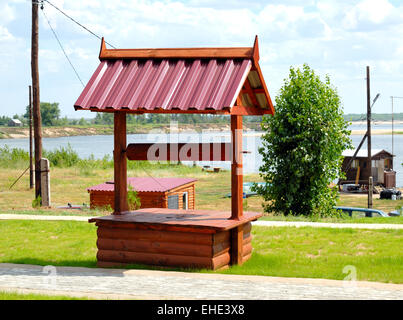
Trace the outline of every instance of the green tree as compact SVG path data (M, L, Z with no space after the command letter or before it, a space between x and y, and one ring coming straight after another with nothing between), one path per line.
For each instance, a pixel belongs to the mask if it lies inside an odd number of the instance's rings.
M42 123L42 125L47 126L57 125L60 116L60 112L59 103L54 102L56 103L41 102L40 104L40 108ZM29 106L26 107L26 112L24 115L24 119L29 119Z
M274 116L264 116L261 126L266 133L262 136L263 146L258 150L263 157L263 164L260 168L260 174L266 182L265 186L255 187L258 193L262 195L265 201L264 208L266 212L288 215L326 216L336 213L333 207L336 203L337 197L337 188L328 186L341 175L342 152L351 146L350 132L347 128L349 123L344 120L340 99L335 88L331 85L328 75L324 83L320 79L308 65L304 64L301 70L290 67L290 73L276 99L276 112Z
M98 124L106 124L110 125L114 123L114 114L112 113L98 113L95 119L95 123Z
M96 124L102 124L102 118L101 113L96 113L96 115L93 121L95 125Z
M7 125L9 121L10 119L11 121L11 118L6 116L0 116L0 125Z
M79 125L83 126L87 124L87 121L83 118L82 118L78 121L78 125Z

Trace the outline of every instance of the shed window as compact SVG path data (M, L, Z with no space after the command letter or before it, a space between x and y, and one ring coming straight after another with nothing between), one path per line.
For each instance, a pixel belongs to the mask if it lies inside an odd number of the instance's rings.
M168 208L171 209L179 209L179 196L177 195L171 195L169 196L168 197Z

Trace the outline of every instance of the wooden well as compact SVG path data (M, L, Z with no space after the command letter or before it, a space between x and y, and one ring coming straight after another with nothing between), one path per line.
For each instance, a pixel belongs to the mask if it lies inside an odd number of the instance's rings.
M140 49L106 49L103 39L99 56L102 61L75 104L76 110L90 110L94 112L114 112L114 211L112 215L89 219L98 226L97 257L99 266L107 267L139 263L162 266L218 269L245 262L252 255L251 232L251 222L259 218L261 213L243 212L243 173L242 120L243 116L274 114L274 108L259 65L258 41L256 36L254 47L220 48ZM155 208L128 211L127 196L127 159L157 161L231 161L231 209L225 212ZM144 113L178 114L183 113L227 115L230 119L231 133L231 143L209 143L126 144L126 114L140 114Z

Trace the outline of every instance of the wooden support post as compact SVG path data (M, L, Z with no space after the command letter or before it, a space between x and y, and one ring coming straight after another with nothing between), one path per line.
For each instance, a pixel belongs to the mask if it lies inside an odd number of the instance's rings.
M370 186L372 179L372 158L371 147L372 149L371 140L371 112L370 91L370 70L368 65L366 69L367 76L366 81L367 79L367 135L368 153L367 164L368 162L367 168L369 171L368 192L368 208L372 208L372 204L373 190Z
M242 218L243 214L243 176L242 153L242 116L235 115L231 115L231 126L232 148L231 180L231 219L238 220Z
M241 225L231 230L231 264L234 265L241 265L243 262L243 225Z
M49 160L43 157L40 161L41 181L41 205L46 207L50 207L51 203L50 196L50 179L49 174L50 176L50 171Z
M373 203L372 200L373 196L372 198L373 190L373 177L371 176L369 177L368 188L368 192L370 195L368 198L368 208L372 208Z
M123 112L115 112L114 115L114 198L114 214L120 214L123 212L128 210L127 197L127 160L125 152L126 152L127 139L126 136L126 114Z
M231 182L231 219L240 220L243 216L243 178L242 155L242 116L236 115L231 115L231 126L232 148ZM242 264L243 252L243 225L242 225L231 230L231 264Z

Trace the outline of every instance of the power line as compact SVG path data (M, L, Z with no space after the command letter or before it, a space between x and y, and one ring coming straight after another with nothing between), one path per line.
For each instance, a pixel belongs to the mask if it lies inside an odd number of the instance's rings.
M102 38L98 35L93 32L83 25L68 15L56 6L49 1L47 0L40 0L42 5L43 5L43 1L45 1L61 13L75 23L96 37L101 40ZM113 48L116 49L114 46L106 41L104 42Z
M43 7L40 8L43 10L41 10L46 20L54 35L59 44L60 47L65 56L75 73L77 77L83 86L84 88L85 86L79 75L68 56L63 47L55 31L51 25L49 20L46 15L43 9Z

